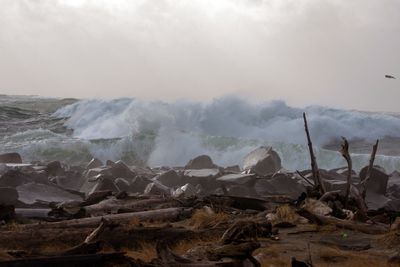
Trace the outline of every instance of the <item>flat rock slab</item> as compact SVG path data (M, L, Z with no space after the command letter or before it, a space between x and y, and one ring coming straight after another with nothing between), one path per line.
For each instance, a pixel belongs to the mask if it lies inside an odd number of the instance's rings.
M249 182L254 180L254 174L227 174L229 175L225 175L218 178L216 180L220 182L225 182L239 184L245 184Z
M81 201L83 199L79 196L68 192L56 187L48 185L35 183L27 183L16 188L18 192L19 198L20 201L27 204L32 204L39 200L50 202L62 202L66 201L77 200Z
M220 174L220 170L218 169L193 169L189 170L185 170L184 175L184 176L189 177L199 177L197 178L215 177L219 175Z
M347 250L358 251L367 250L371 248L371 237L361 234L357 233L351 233L347 238L343 238L343 236L336 235L334 236L325 236L323 237L318 241L317 242L322 244L331 246L335 246L343 250Z

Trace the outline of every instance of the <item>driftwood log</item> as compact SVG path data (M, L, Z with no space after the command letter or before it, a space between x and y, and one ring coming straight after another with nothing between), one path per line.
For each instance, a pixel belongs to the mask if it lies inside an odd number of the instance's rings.
M370 159L369 164L367 171L367 173L365 179L362 181L361 182L363 185L362 197L365 202L366 193L367 189L367 185L372 173L373 165L375 158L376 153L378 146L379 140L376 140L376 144L373 146L373 150L372 150Z
M319 171L315 155L314 154L311 140L308 128L308 126L305 112L304 111L303 116L306 134L307 136L308 144L310 155L311 161L311 165L314 181L314 186L319 186L322 194L326 193L326 189L321 177Z
M384 225L373 225L365 223L355 222L357 221L344 220L333 217L320 216L312 213L306 209L302 209L298 211L299 215L300 215L320 225L328 225L332 224L340 228L343 228L361 232L368 234L382 234L386 233L390 230L388 226Z
M345 159L348 165L347 183L346 188L345 196L344 207L347 208L350 191L351 182L352 170L352 161L349 152L349 146L348 142L346 138L342 136L343 142L344 142L340 151L342 155Z
M100 254L78 255L59 256L43 257L27 258L15 260L4 261L0 261L0 266L9 267L20 267L24 266L37 267L51 267L55 266L59 267L70 266L112 266L116 265L127 266L141 266L141 262L136 262L129 258L124 256L124 253L110 253L108 254Z
M102 216L68 220L59 222L49 223L41 223L40 226L41 229L50 228L54 229L57 228L69 228L90 227L94 227L100 224L103 218L110 222L127 223L134 219L138 219L140 221L178 221L178 220L191 217L192 212L192 208L168 208L166 209L162 209L146 211L127 213L118 214L114 214ZM37 228L37 224L29 224L25 225L18 226L22 229Z

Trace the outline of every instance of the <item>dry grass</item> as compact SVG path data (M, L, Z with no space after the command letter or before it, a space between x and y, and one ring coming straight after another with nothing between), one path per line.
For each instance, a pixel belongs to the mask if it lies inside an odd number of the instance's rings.
M7 227L9 231L19 231L19 229L20 229L18 224L15 222L11 222L7 224Z
M276 245L272 245L270 246L256 249L253 253L253 256L260 255L261 258L278 258L279 256L279 250L277 246Z
M323 225L319 225L315 224L314 227L316 230L321 231L326 231L330 232L338 230L337 226L333 224Z
M275 224L277 223L286 222L294 224L303 223L307 222L307 220L296 213L295 209L287 204L286 204L277 208L277 209L272 219L272 223Z
M217 243L219 240L219 236L213 236L215 237L209 240L194 239L190 240L182 240L178 241L176 245L174 246L172 250L176 253L181 255L184 254L190 249L195 247L200 246L208 245Z
M140 221L139 219L135 218L129 222L129 224L132 228L143 227L165 227L171 224L170 223L169 221L156 221L152 220Z
M266 258L264 259L260 259L259 261L262 267L286 267L291 266L290 260L286 259L276 258Z
M14 259L12 256L2 250L0 250L0 261L10 260Z
M352 267L356 267L360 266L361 267L372 266L376 267L383 266L387 267L388 266L399 266L397 265L388 264L386 259L379 258L376 256L372 256L366 252L365 254L361 253L354 252L348 251L344 251L337 248L322 248L318 253L318 255L323 262L317 265L322 267L327 266L335 266Z
M210 212L203 209L200 209L195 212L192 216L190 220L190 225L195 229L202 229L211 228L222 222L227 221L229 217L226 213L222 212L214 213L216 212Z
M157 254L155 245L152 245L147 243L143 243L139 249L135 250L129 250L131 249L125 250L121 250L126 252L126 255L134 259L140 259L145 262L149 262L153 259L157 258Z
M392 231L390 232L385 234L378 237L377 238L379 242L383 242L385 244L390 248L399 247L400 245L400 231Z
M273 245L270 246L265 248L260 248L254 251L253 254L257 259L263 267L285 267L290 266L290 261L287 259L281 258L280 255L278 247L279 246Z

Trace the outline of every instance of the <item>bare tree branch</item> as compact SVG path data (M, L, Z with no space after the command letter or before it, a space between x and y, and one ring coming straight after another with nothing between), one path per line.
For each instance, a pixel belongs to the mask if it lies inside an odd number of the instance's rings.
M344 207L347 208L348 201L350 190L351 183L352 167L352 162L348 149L349 149L349 145L347 140L346 138L342 136L342 138L344 142L340 151L343 157L346 159L348 166L347 184L346 189L345 200Z
M363 181L360 182L363 184L363 188L362 195L363 200L365 200L366 195L367 185L372 173L373 165L375 158L376 153L379 141L379 140L380 139L376 140L376 144L373 146L373 150L372 151L366 176Z
M314 186L320 186L320 189L323 195L326 191L325 186L321 178L315 156L313 150L312 144L308 128L308 126L305 112L304 111L303 116L306 134L307 136L309 151L310 151L311 165L313 176L314 182Z

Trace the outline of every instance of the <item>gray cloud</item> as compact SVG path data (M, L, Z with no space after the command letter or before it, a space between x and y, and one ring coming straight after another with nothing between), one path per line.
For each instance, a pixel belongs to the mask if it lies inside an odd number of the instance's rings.
M397 102L400 96L400 83L396 80L388 80L383 78L386 73L400 76L400 15L400 2L396 0L357 0L351 1L283 0L194 0L190 1L168 0L129 1L125 0L108 1L104 0L79 2L75 0L0 0L0 92L11 94L33 94L68 97L110 97L131 96L169 100L179 98L205 100L231 93L239 94L256 99L283 99L294 105L322 104L347 108L400 111Z

